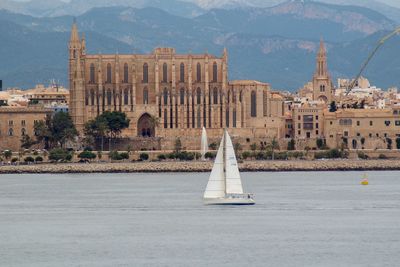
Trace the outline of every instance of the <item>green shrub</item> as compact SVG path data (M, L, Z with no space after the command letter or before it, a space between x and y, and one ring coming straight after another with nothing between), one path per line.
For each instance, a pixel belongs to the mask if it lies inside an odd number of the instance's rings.
M382 154L380 154L378 158L381 159L388 159L388 157L386 155Z
M25 158L24 161L24 162L29 163L31 163L35 161L33 157L29 156Z
M216 157L216 153L212 152L208 152L205 154L205 158L208 159L214 159Z
M245 161L246 160L251 157L251 153L249 151L245 151L242 153L242 157Z
M348 153L344 151L340 151L337 149L329 149L331 150L323 151L315 153L314 158L317 159L327 159L342 158L346 158L348 155Z
M12 151L10 150L5 150L3 153L3 154L6 159L10 159L12 156Z
M88 150L86 150L82 152L78 155L78 158L83 159L94 159L96 158L96 154Z
M109 158L110 156L111 160L114 160L119 161L123 159L122 156L117 152L119 151L112 151L111 153L110 151Z
M216 150L218 145L216 145L218 144L214 142L210 144L209 143L209 148L212 150Z
M49 159L53 161L63 161L67 160L68 161L72 159L72 155L67 151L61 148L54 148L56 149L52 149L49 154Z
M288 158L288 153L286 152L281 152L277 153L274 153L274 159L277 160L287 160Z
M258 144L254 143L250 145L250 149L253 151L257 150L257 145Z
M15 158L15 157L11 159L12 164L13 163L16 163L18 160L18 158Z
M299 151L294 151L292 152L288 152L288 158L292 158L296 159L305 157L304 156L304 153Z
M166 160L166 158L167 158L165 154L160 154L156 157L160 160Z
M124 159L129 159L129 153L125 152L121 152L123 153L120 153L121 158Z
M149 155L146 153L140 153L139 158L143 161L147 161L149 159Z
M292 139L288 142L287 150L295 150L295 141L296 140Z
M43 162L43 157L39 156L38 155L35 159L36 162Z
M360 151L356 154L358 154L358 158L363 159L365 160L369 158L370 157L363 152Z

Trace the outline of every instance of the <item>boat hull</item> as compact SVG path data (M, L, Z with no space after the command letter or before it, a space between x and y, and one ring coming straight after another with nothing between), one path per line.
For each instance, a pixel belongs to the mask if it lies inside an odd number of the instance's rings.
M254 199L250 198L207 198L204 199L204 204L207 205L254 205L255 203Z

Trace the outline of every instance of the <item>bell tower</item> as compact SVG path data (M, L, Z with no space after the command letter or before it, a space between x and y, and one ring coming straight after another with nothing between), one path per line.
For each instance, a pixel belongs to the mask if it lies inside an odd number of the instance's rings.
M321 37L320 45L316 60L316 69L313 78L313 100L319 100L324 102L328 104L332 101L332 95L333 85L328 71L327 62L327 53L324 42Z

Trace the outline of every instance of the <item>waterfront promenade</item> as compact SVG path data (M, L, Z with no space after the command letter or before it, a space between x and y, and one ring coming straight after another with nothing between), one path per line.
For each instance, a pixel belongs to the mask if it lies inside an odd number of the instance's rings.
M202 162L198 161L187 162L173 161L164 161L162 162L136 162L114 163L69 163L51 164L15 165L6 165L0 167L0 174L13 173L124 173L147 172L209 172L213 166L211 161ZM249 172L266 171L279 171L283 172L290 171L331 171L336 170L341 171L364 170L400 170L400 160L353 160L346 159L342 160L300 160L278 161L246 161L239 164L240 170Z

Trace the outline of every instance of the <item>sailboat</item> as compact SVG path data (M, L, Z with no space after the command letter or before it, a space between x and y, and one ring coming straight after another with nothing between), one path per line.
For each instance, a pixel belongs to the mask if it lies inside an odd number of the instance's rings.
M204 203L208 205L254 205L255 202L252 194L244 194L240 175L234 149L231 139L227 131L225 129L217 154L209 179L204 195Z
M205 155L208 151L208 144L207 135L205 127L204 126L202 130L201 141L201 159L204 160L205 160Z

